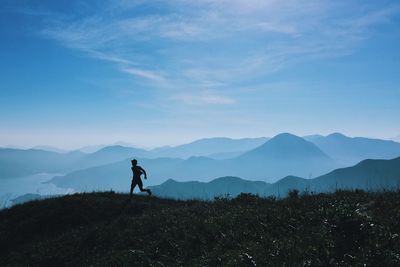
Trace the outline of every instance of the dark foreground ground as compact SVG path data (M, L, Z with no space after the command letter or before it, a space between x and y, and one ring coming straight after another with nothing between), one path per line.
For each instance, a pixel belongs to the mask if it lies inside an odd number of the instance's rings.
M221 199L211 202L166 200L152 197L137 196L123 209L127 195L108 193L81 194L26 203L0 212L0 266L366 266L400 266L400 192L373 193L341 191L334 194L323 194L298 196L294 194L286 199L260 198L250 195L241 195L233 200Z

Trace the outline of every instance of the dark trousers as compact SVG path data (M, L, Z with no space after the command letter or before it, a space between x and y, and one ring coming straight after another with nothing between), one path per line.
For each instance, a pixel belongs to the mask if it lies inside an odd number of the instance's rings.
M141 179L142 178L133 178L131 183L130 196L131 197L132 197L133 191L137 184L141 192L146 192L150 195L151 195L151 191L148 189L144 189L143 187L143 183Z

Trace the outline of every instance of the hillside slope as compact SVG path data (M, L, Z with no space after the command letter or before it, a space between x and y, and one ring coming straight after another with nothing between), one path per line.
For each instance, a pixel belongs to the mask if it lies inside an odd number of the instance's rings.
M317 191L330 189L330 191L335 190L335 188L349 189L354 188L369 190L377 190L395 188L400 188L400 157L389 160L371 160L373 159L364 160L352 167L338 169L312 180L311 186Z
M128 196L110 193L98 193L74 195L26 203L0 212L0 266L299 266L400 266L400 240L400 192L390 192L373 194L361 192L343 192L326 195L309 195L280 200L271 198L263 199L249 195L241 195L233 200L221 199L213 202L177 201L137 196L127 206L125 201Z

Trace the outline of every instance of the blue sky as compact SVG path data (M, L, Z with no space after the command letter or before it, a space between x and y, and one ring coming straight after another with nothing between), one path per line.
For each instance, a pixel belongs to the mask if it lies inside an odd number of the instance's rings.
M14 145L23 147L44 144L67 148L74 148L84 145L123 141L145 147L182 143L199 138L217 136L240 137L272 136L281 132L290 132L300 135L340 132L348 135L387 138L400 135L400 1L336 1L314 0L307 1L239 0L97 1L43 1L3 0L0 5L0 119L1 123L0 146Z

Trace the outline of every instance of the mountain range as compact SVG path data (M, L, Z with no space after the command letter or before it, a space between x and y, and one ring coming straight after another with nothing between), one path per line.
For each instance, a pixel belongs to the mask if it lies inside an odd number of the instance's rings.
M18 177L39 173L65 173L51 180L56 186L71 188L78 190L126 190L131 176L129 159L135 158L139 159L139 164L146 169L149 175L149 180L145 182L150 185L159 184L169 179L173 179L177 181L194 181L207 182L217 177L231 176L240 177L249 180L259 180L269 183L273 183L286 176L310 178L316 177L338 168L350 166L364 159L388 159L400 156L400 144L392 141L358 137L352 138L337 133L326 136L316 135L301 137L287 133L283 133L271 138L248 138L242 139L214 138L202 139L185 145L147 150L117 145L104 147L92 153L85 153L78 151L59 153L35 149L26 150L18 149L0 149L0 179Z
M49 173L68 173L74 171L117 162L129 158L151 158L153 159L162 157L177 158L187 158L191 156L202 156L209 155L216 158L226 158L233 157L253 148L264 142L267 138L247 138L241 139L219 138L208 138L195 141L191 143L173 147L165 147L149 150L118 145L85 148L85 151L95 151L91 153L87 153L77 150L63 153L55 152L56 148L40 146L43 149L26 149L0 148L0 179L18 177L44 172Z
M274 183L267 183L263 181L251 181L236 177L228 176L215 179L208 182L191 181L181 182L171 179L169 179L161 184L149 187L155 195L159 197L179 199L183 200L196 199L210 200L216 197L235 197L242 193L249 193L261 196L267 196L286 197L289 191L296 190L310 193L333 192L339 190L364 190L368 191L399 190L400 186L400 157L390 160L365 160L351 167L337 169L326 174L313 179L306 179L294 176L288 176ZM12 200L13 204L21 203L32 200L45 198L51 196L43 196L36 194L26 194ZM107 189L119 189L126 192L129 187L129 181L126 181L124 187L118 188L119 183L112 179L107 179L109 188ZM88 188L79 188L83 191L98 190L107 190L104 188L97 188L93 189L92 181L87 181ZM61 186L74 186L71 179L61 180ZM75 177L80 177L81 173L77 172ZM101 184L105 181L98 180Z
M186 144L181 145L174 147L165 147L157 148L150 151L159 157L172 157L186 159L190 157L197 156L205 156L218 159L223 159L238 155L255 148L263 144L270 139L266 137L234 139L222 137L217 137L215 138L208 138L197 140L193 142Z
M285 196L291 190L307 191L315 193L326 192L332 192L340 189L345 190L361 189L364 190L385 190L394 189L398 190L400 187L400 157L390 160L364 160L354 166L335 170L326 174L313 179L308 179L292 176L288 176L274 183L268 183L261 181L250 181L235 177L223 177L215 179L209 182L200 182L196 181L180 182L170 179L160 185L150 187L156 196L180 199L212 199L219 196L227 196L234 197L242 193L250 193L262 196Z
M139 162L147 171L150 178L149 183L154 185L171 178L181 181L197 180L202 181L210 181L216 177L227 176L236 176L243 177L249 180L260 180L272 182L288 175L293 175L309 177L311 174L317 176L339 167L334 161L313 144L292 134L284 133L276 136L260 146L232 159L218 160L205 157L191 157L185 160L181 159L161 158L153 159L139 158ZM94 190L107 190L111 188L123 191L131 175L129 159L123 161L73 172L63 176L56 177L50 181L60 187L68 187L77 190L86 190L90 188Z
M371 138L357 137L351 138L339 133L334 133L327 136L321 136L317 135L305 137L305 139L311 142L317 146L334 160L344 165L352 165L364 159L391 159L399 156L400 147L400 143L388 140L372 139Z

